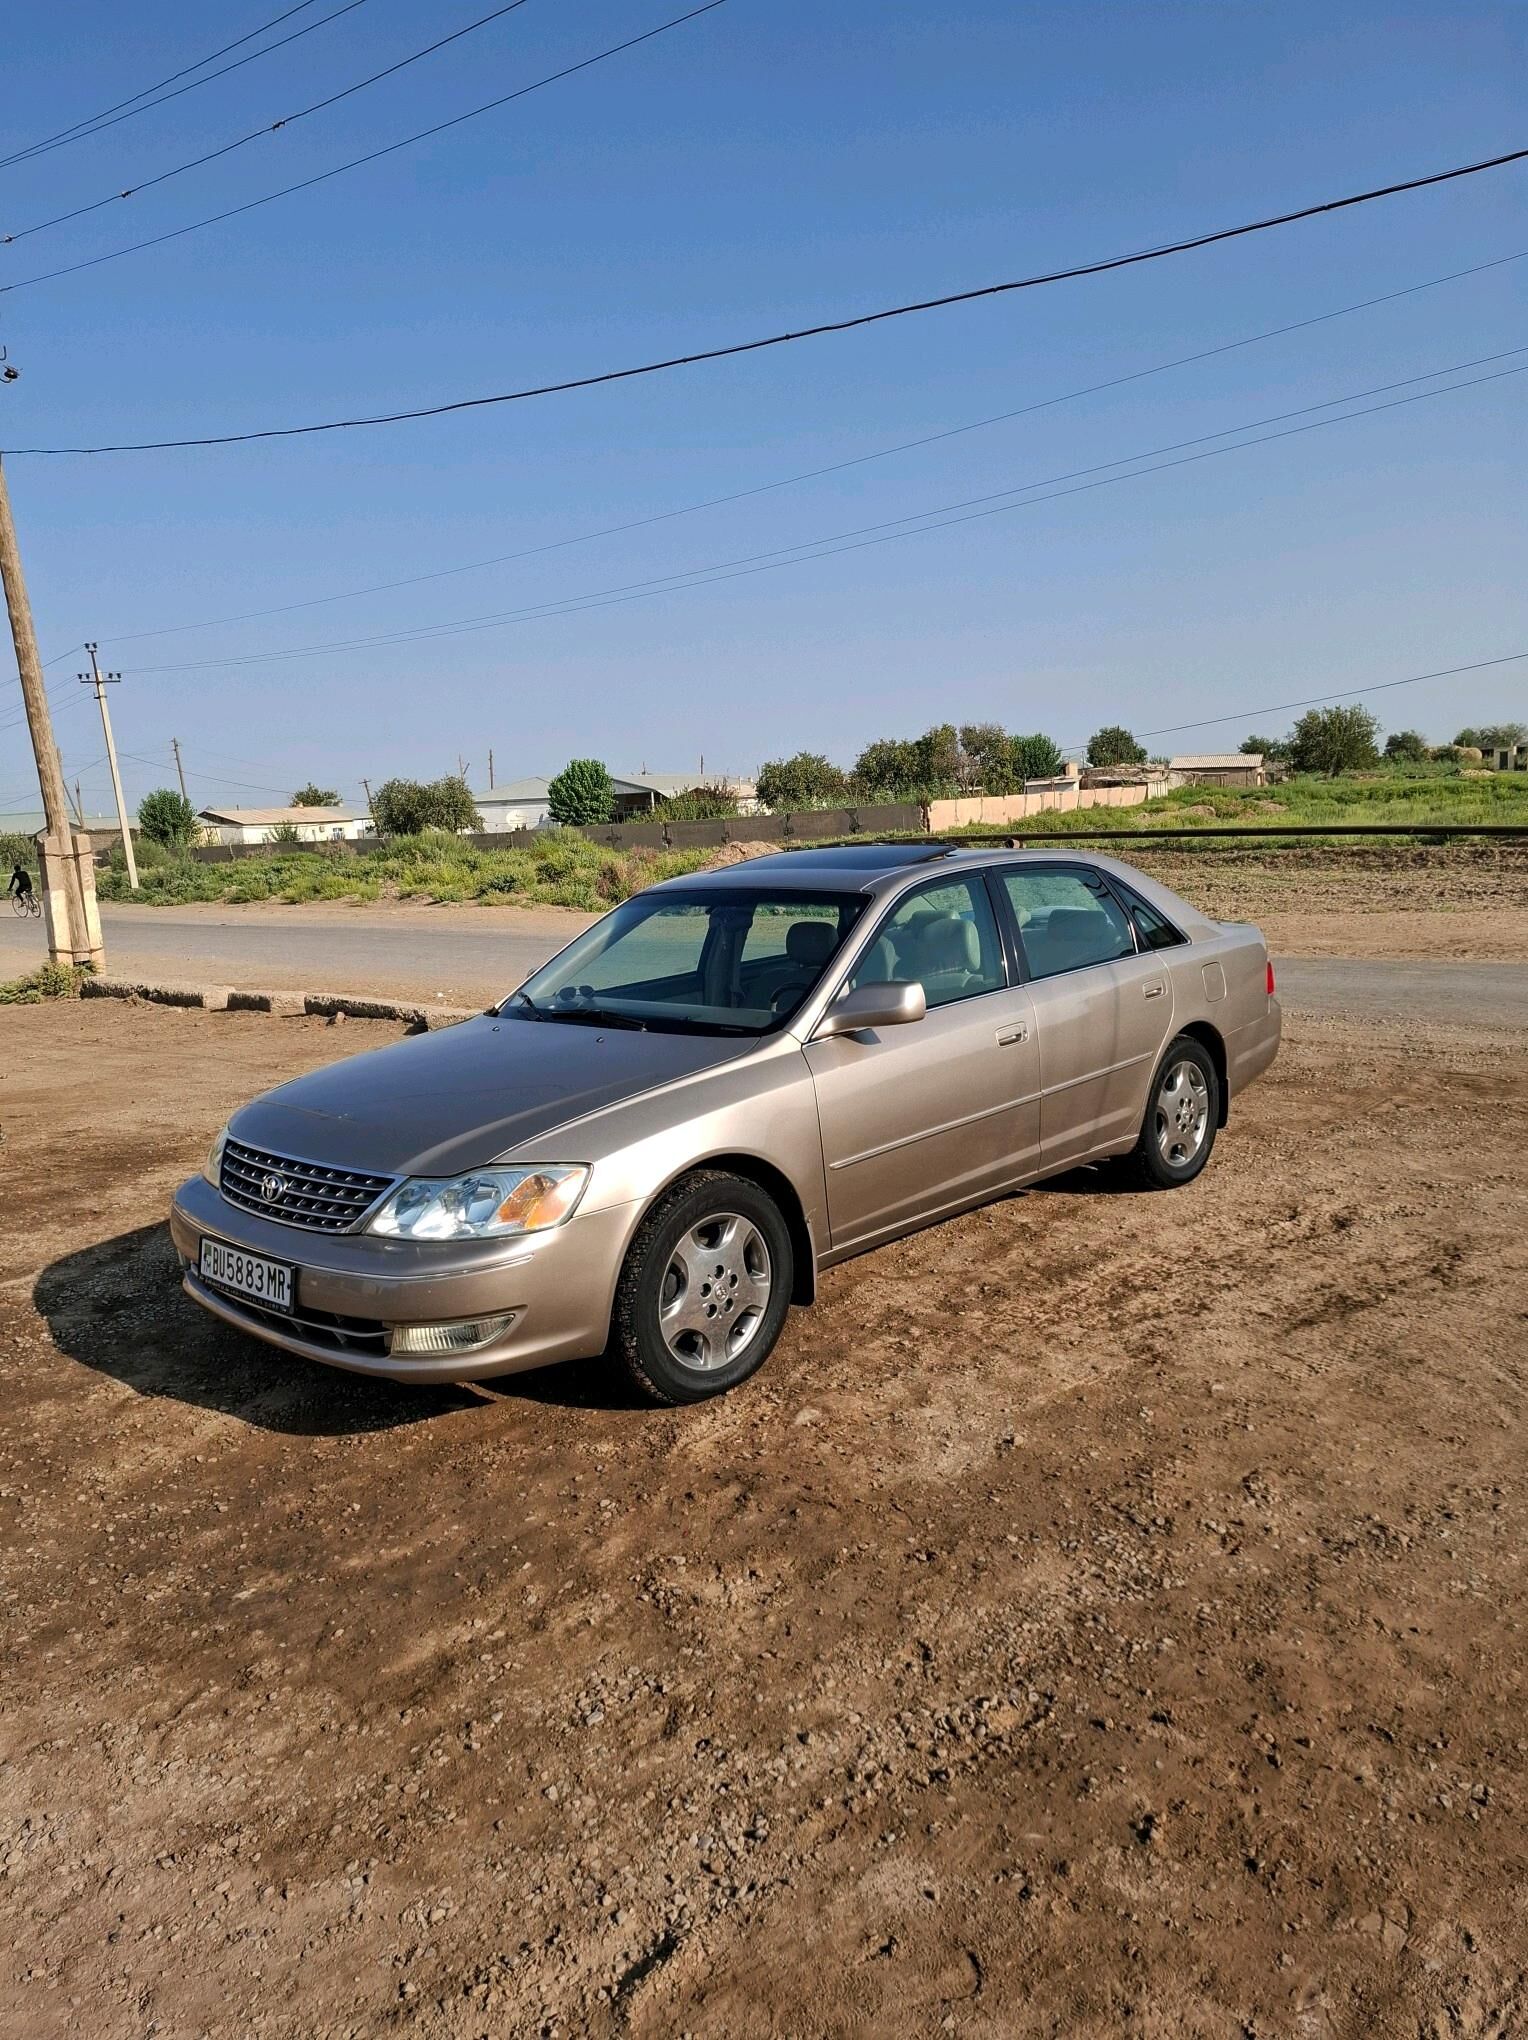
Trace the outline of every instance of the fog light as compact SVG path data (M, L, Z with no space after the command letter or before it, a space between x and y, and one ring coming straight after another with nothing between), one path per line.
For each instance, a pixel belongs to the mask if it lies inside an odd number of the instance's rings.
M471 1351L490 1343L513 1325L519 1313L510 1313L474 1320L437 1324L398 1325L391 1328L389 1350L394 1355L448 1355Z

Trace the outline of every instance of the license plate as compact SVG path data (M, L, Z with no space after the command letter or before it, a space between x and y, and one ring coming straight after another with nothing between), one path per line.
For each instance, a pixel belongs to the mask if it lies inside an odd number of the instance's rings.
M216 1286L231 1291L274 1309L290 1310L293 1304L294 1268L250 1253L205 1236L200 1245L199 1271L203 1279Z

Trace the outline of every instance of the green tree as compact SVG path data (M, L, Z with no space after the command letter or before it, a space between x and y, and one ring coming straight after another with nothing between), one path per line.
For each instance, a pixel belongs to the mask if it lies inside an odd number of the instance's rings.
M376 789L372 802L372 816L378 833L390 836L416 835L432 829L455 833L479 828L481 819L464 780L458 775L448 775L439 780L427 783L398 778L390 779Z
M1394 731L1387 737L1384 747L1384 756L1389 760L1410 763L1419 763L1428 761L1430 755L1428 746L1422 735L1414 730Z
M1488 753L1499 747L1511 747L1528 740L1528 725L1517 721L1485 725L1461 733L1454 741L1461 746L1468 744Z
M198 832L199 825L196 811L186 797L173 789L161 788L150 792L140 802L138 816L140 828L146 837L167 847L179 847L188 844Z
M759 771L756 787L757 796L762 806L771 812L782 813L839 805L850 796L847 775L823 754L799 752L788 759L768 761Z
M299 807L336 807L340 805L340 795L338 790L319 787L316 783L310 782L295 791L292 796L292 805Z
M1087 758L1089 765L1102 768L1121 765L1140 765L1146 762L1148 753L1130 731L1122 726L1104 726L1095 732L1088 742Z
M1287 759L1289 751L1288 741L1280 738L1251 734L1239 746L1240 753L1247 755L1260 755L1273 762L1281 762Z
M999 723L962 725L958 733L962 762L960 777L964 786L992 795L1000 795L1013 790L1015 781L1012 754L1012 737Z
M1041 731L1027 735L1015 735L1010 742L1010 760L1015 781L1020 787L1028 781L1052 778L1060 775L1066 761L1060 749L1050 737Z
M1338 777L1342 772L1370 768L1379 760L1376 745L1379 728L1378 720L1362 706L1335 706L1308 710L1295 725L1290 742L1291 761L1297 771Z
M548 784L548 806L553 819L566 826L594 826L609 822L612 816L614 795L611 778L603 762L594 758L572 759Z
M266 840L274 846L287 846L300 844L305 840L298 825L290 821L283 821L269 831Z
M907 790L920 783L918 747L912 741L880 738L865 746L855 761L852 777L857 787L870 797L889 797Z

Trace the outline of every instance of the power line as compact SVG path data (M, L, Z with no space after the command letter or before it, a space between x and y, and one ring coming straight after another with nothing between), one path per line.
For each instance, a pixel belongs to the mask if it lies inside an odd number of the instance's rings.
M182 164L102 198L17 231L0 235L0 244L10 244L130 198L230 154L251 143L332 106L401 71L523 6L527 0L508 0L506 4L367 77L320 100L262 126Z
M985 417L799 473L682 506L500 555L389 581L250 612L113 636L109 641L117 645L266 618L424 584L538 556L723 507L994 426L1315 326L1525 259L1525 250L1271 329L1243 337Z
M135 243L0 287L0 291L10 292L67 276L168 242L247 213L276 200L313 187L465 123L646 42L725 4L725 0L704 0L702 4L655 27L474 108L332 168L197 221ZM142 450L122 448L68 449L75 452Z
M1528 650L1410 676L1399 679L1299 700L1251 708L1199 721L1138 732L1142 737L1155 737L1250 720L1254 717L1281 713L1408 686L1443 677L1453 677L1528 659ZM1060 746L1061 750L1071 752L1085 748L1086 740L1079 744Z
M217 59L202 59L202 65L194 65L106 110L105 114L90 117L44 142L32 145L0 159L0 169L33 159L76 140L84 139L194 90L283 47L364 4L364 0L345 0L345 4L314 22L220 69L169 92L161 88ZM306 0L215 54L223 55L316 2ZM161 97L148 97L157 92Z
M498 613L352 640L286 648L280 651L134 668L139 673L199 672L428 641L634 601L657 594L676 593L907 538L1112 485L1408 405L1528 371L1528 364L1488 375L1266 433L1228 445L1186 454L1176 450L1276 422L1274 418L1252 421L1206 435L1003 490L760 553ZM1299 417L1405 384L1389 384L1281 414L1277 418ZM1098 476L1104 468L1130 467L1129 473ZM1156 454L1177 453L1174 459L1155 460Z
M89 447L31 447L10 451L40 455L76 455L166 450L244 443L403 422L580 390L779 346L800 340L835 334L898 318L1147 263L1388 197L1457 180L1528 158L1528 147L1494 157L1355 193L1230 227L1215 230L1126 254L877 310L803 328L587 376L409 410L302 425L157 442L124 443ZM724 0L709 0L707 5L662 26L667 29L721 4ZM50 278L39 276L5 287L12 290ZM451 126L474 116L469 113L441 126ZM305 182L311 184L340 172L332 171ZM391 151L383 150L357 161L364 162ZM115 258L110 255L92 259L97 262ZM73 273L63 269L48 276ZM127 248L114 254L136 252Z
M289 789L276 787L266 783L253 783L190 770L186 776L195 783L216 787L232 787L245 790L279 793L285 797L289 796ZM123 752L122 756L158 770L174 770L172 762L143 755Z

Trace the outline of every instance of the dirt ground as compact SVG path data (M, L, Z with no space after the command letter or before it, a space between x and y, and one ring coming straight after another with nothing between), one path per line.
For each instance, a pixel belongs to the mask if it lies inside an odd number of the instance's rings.
M1528 1045L1481 1031L1425 1034L1299 1021L1189 1191L1142 1197L1083 1172L837 1270L752 1385L683 1414L631 1408L597 1366L468 1390L401 1390L300 1365L218 1327L180 1297L160 1213L226 1111L261 1086L394 1031L94 1003L0 1014L0 1596L0 2030L21 2035L912 2035L1487 2037L1528 2031L1528 1722L1524 1601L1528 1498Z

